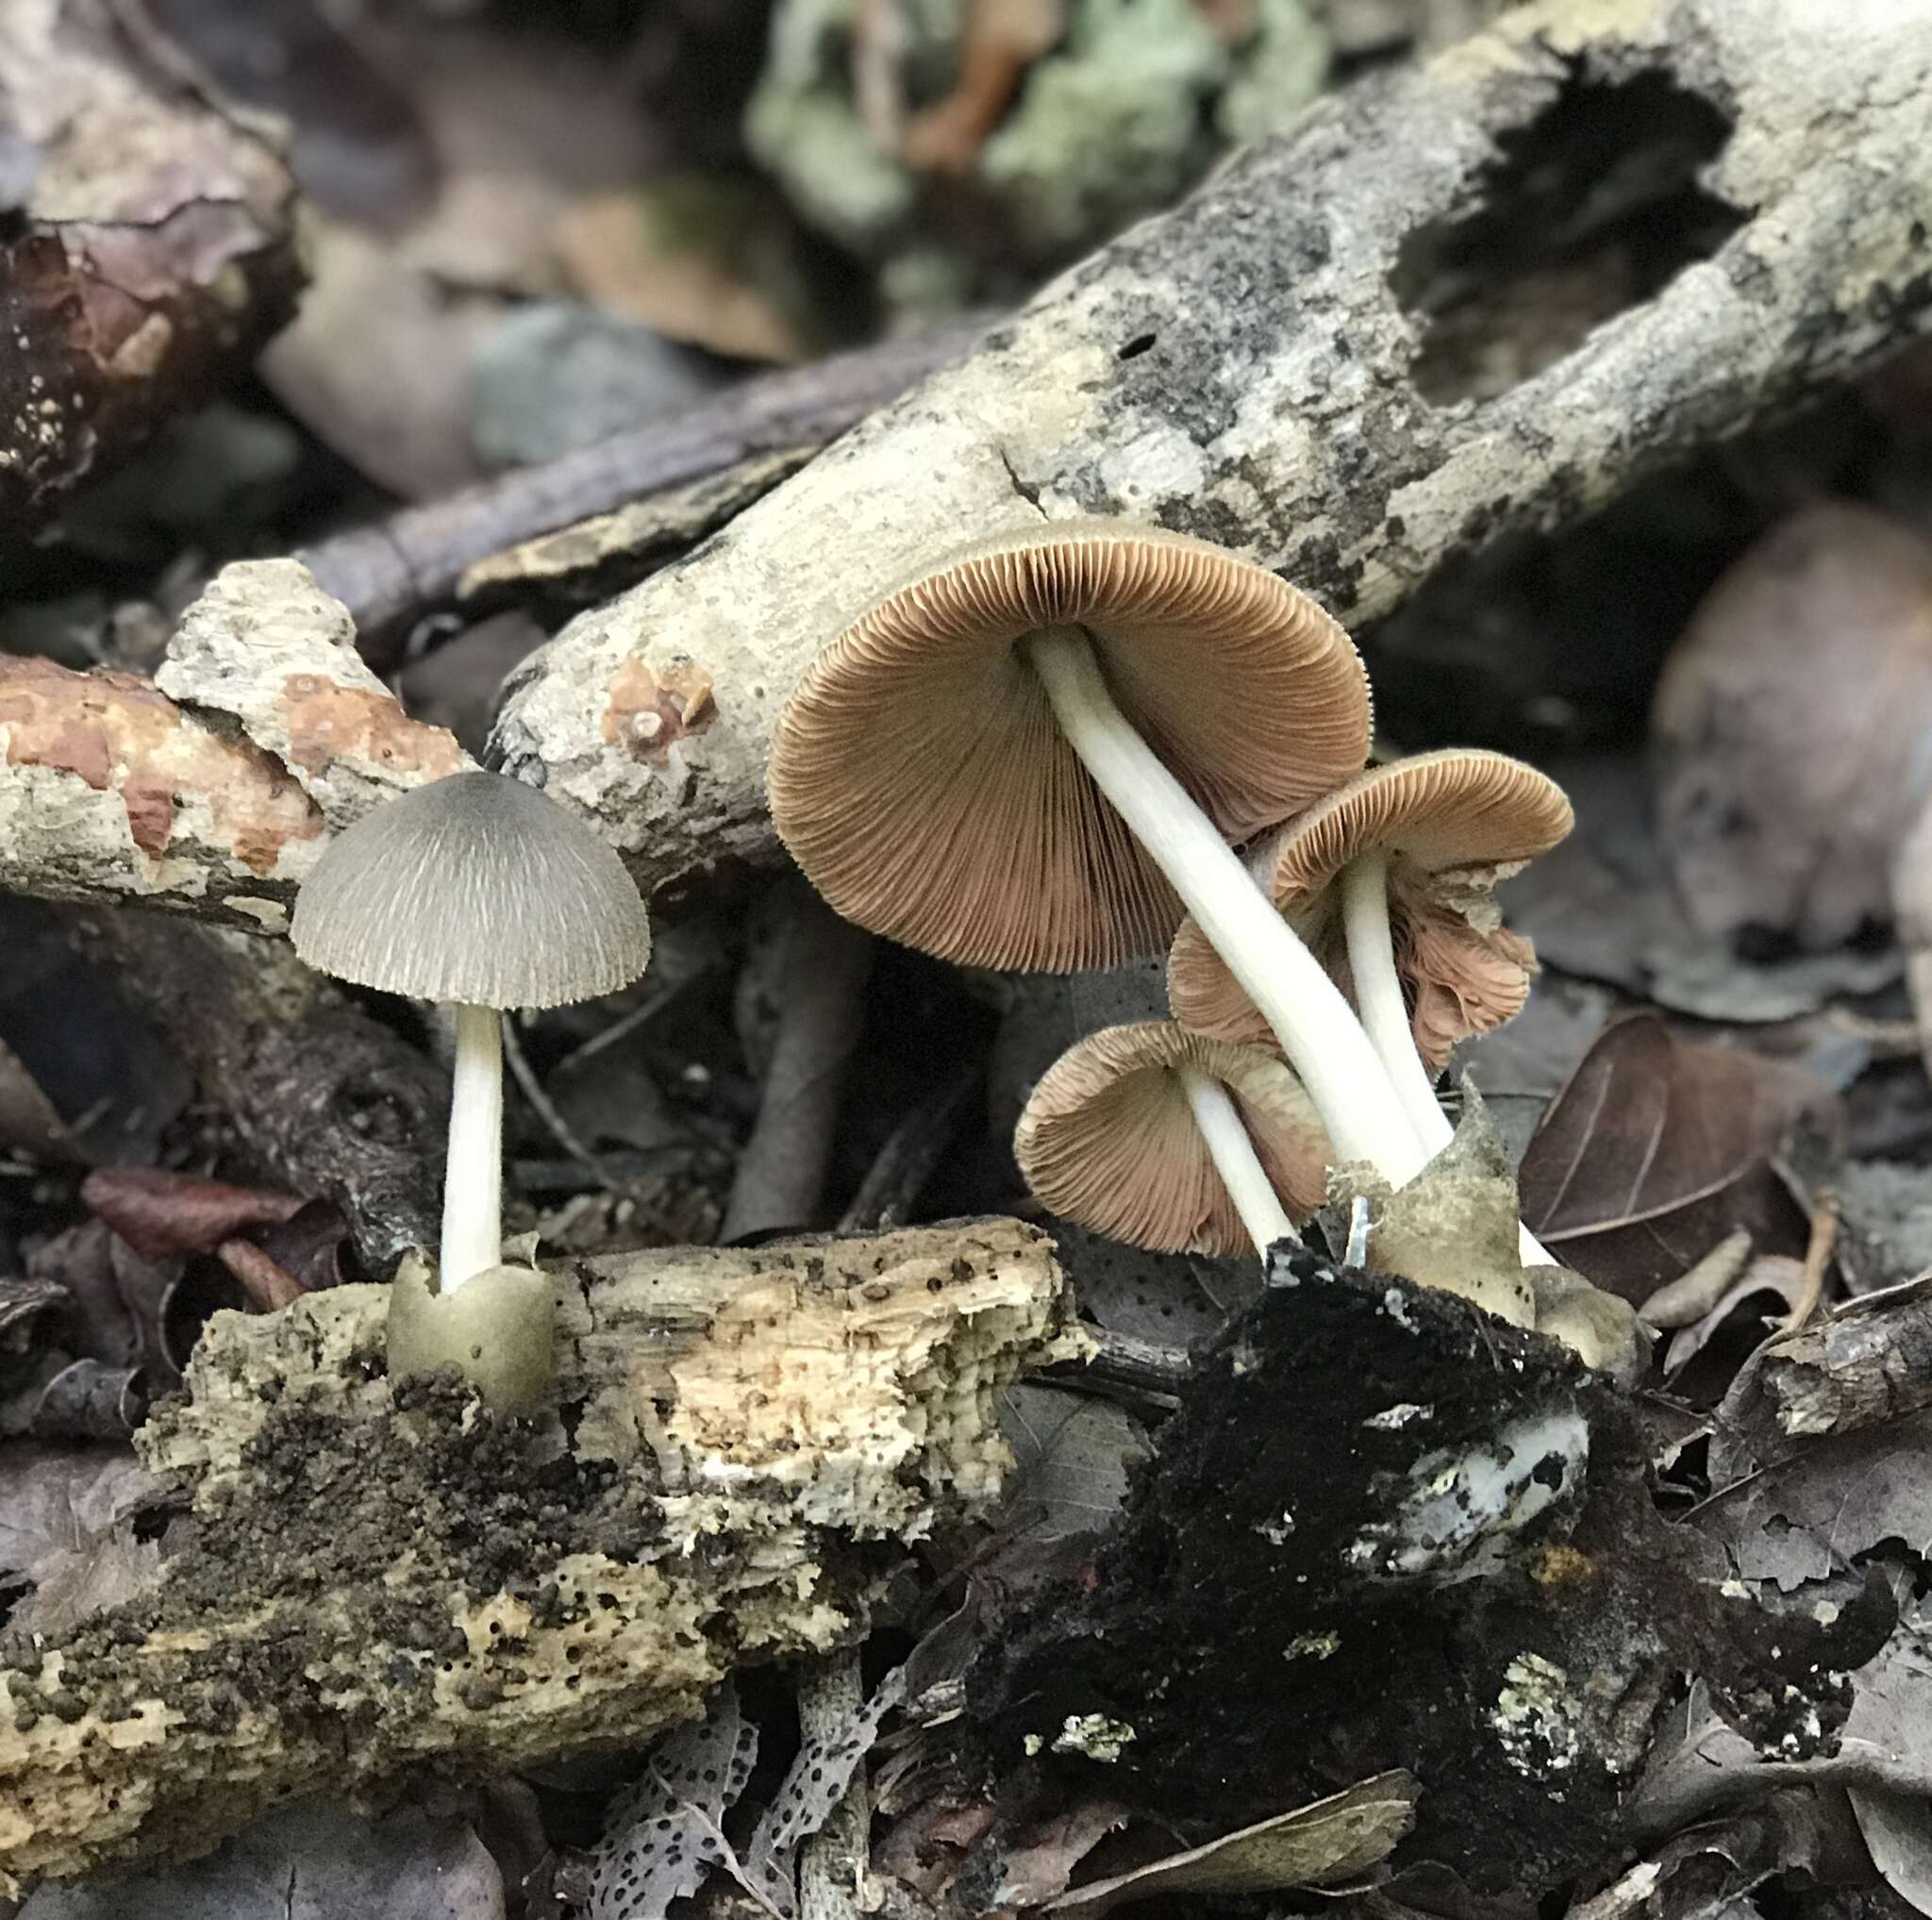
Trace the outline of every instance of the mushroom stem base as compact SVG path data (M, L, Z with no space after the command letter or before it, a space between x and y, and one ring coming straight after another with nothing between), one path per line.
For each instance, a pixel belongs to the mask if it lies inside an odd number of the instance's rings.
M455 1009L455 1049L439 1277L441 1294L452 1294L466 1280L501 1263L501 1142L503 1097L503 1057L500 1013L491 1008L458 1003Z
M1212 1076L1185 1069L1180 1076L1196 1121L1214 1164L1258 1254L1265 1261L1270 1246L1281 1240L1301 1243L1261 1162L1226 1087Z
M1095 782L1168 879L1269 1025L1315 1103L1342 1160L1367 1160L1391 1184L1400 1186L1418 1172L1427 1156L1381 1062L1345 999L1250 877L1215 826L1119 710L1084 633L1063 626L1033 634L1025 647L1066 738Z

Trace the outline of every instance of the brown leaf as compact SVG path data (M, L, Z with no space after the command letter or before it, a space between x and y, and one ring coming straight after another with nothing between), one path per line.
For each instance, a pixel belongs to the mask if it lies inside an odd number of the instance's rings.
M1384 1773L1341 1793L1124 1874L1079 1887L1051 1902L1046 1911L1096 1917L1120 1905L1161 1895L1184 1894L1228 1895L1279 1892L1304 1886L1339 1886L1358 1881L1386 1858L1413 1827L1420 1786L1413 1777L1399 1770Z
M1774 527L1719 581L1675 646L1659 683L1651 722L1658 755L1658 829L1686 908L1706 930L1728 935L1753 926L1790 933L1803 947L1831 948L1889 910L1888 866L1926 784L1921 743L1925 713L1932 709L1932 547L1907 527L1860 506L1832 502L1808 508Z
M1808 1290L1809 1280L1804 1261L1789 1256L1772 1255L1754 1260L1743 1273L1696 1322L1677 1329L1666 1351L1663 1369L1667 1377L1676 1376L1708 1344L1740 1306L1757 1295L1771 1295L1783 1303L1779 1320L1788 1317ZM1759 1312L1762 1316L1768 1302L1760 1302Z
M159 1563L156 1546L135 1540L129 1522L136 1511L159 1500L166 1489L125 1450L25 1444L0 1450L0 1573L22 1578L36 1590L29 1600L16 1605L7 1623L15 1631L56 1631L96 1609L129 1596Z
M223 1242L243 1233L291 1220L305 1205L299 1197L271 1190L247 1188L155 1167L97 1168L82 1184L81 1199L143 1259L159 1260L175 1255L213 1252Z
M1835 1112L1833 1095L1814 1076L1751 1052L1680 1040L1655 1015L1642 1014L1613 1024L1596 1040L1545 1115L1520 1169L1524 1218L1534 1233L1596 1277L1576 1244L1615 1228L1660 1221L1720 1193L1769 1160L1801 1115Z

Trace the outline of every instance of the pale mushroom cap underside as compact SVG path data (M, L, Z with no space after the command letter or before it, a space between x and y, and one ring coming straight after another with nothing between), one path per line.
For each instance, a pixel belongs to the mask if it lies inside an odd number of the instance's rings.
M774 823L798 863L838 911L870 929L961 963L1056 971L1109 965L1160 950L1182 917L1178 899L1066 743L1019 643L1041 629L1076 627L1088 634L1115 701L1225 836L1241 841L1348 779L1365 760L1372 724L1366 677L1348 635L1311 601L1258 565L1200 541L1103 522L1061 524L971 549L883 599L817 656L779 720L768 777Z
M1041 1078L1015 1131L1015 1154L1031 1189L1054 1212L1115 1239L1150 1249L1227 1255L1252 1251L1252 1242L1202 1138L1179 1074L1193 1069L1224 1083L1286 1210L1295 1219L1307 1218L1323 1201L1331 1150L1325 1130L1299 1079L1279 1060L1257 1050L1206 1039L1169 1022L1144 1022L1107 1028L1074 1044Z
M617 854L576 816L531 786L494 773L467 772L418 787L379 808L335 837L298 894L291 932L297 955L322 972L357 984L430 1000L506 1008L556 1006L615 992L645 970L651 940L645 906Z
M1346 993L1352 989L1342 940L1339 879L1349 861L1374 849L1389 853L1390 918L1398 968L1410 993L1418 1048L1431 1069L1440 1070L1457 1041L1498 1027L1522 1009L1536 965L1530 943L1500 926L1493 905L1494 880L1560 843L1574 822L1563 790L1534 768L1501 754L1452 748L1369 770L1257 843L1248 855L1249 870ZM1240 1043L1274 1045L1274 1034L1191 918L1183 922L1169 955L1169 995L1176 1017L1204 1033Z

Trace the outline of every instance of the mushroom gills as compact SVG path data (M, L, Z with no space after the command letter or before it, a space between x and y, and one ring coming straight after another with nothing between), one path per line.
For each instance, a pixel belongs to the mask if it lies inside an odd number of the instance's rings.
M1226 1087L1213 1077L1193 1069L1181 1069L1180 1077L1197 1125L1212 1160L1260 1258L1265 1261L1271 1245L1284 1239L1299 1245L1302 1242L1270 1180Z
M1058 626L1034 633L1023 643L1066 739L1094 781L1168 879L1272 1029L1313 1100L1342 1160L1368 1161L1391 1186L1407 1183L1431 1157L1382 1060L1340 991L1259 890L1214 826L1118 709L1083 629Z

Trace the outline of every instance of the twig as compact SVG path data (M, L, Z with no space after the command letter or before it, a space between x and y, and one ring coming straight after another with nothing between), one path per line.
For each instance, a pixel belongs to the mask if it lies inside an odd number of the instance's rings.
M983 314L941 329L827 358L802 368L760 376L674 417L394 514L386 521L326 540L300 553L319 582L352 609L365 653L379 669L397 659L411 625L449 604L466 569L525 541L725 469L758 451L825 443L970 346L988 323Z
M1057 1361L1042 1371L1041 1377L1055 1384L1142 1408L1170 1412L1179 1405L1179 1395L1190 1376L1190 1359L1185 1349L1150 1342L1096 1326L1085 1325L1082 1330L1093 1344L1089 1357Z
M863 1019L865 983L871 970L874 943L871 935L841 919L807 883L795 877L785 884L791 895L778 992L780 1014L776 1043L766 1077L758 1118L740 1157L721 1233L727 1244L756 1233L797 1228L812 1224L821 1200L846 1068Z
M1804 1287L1779 1332L1788 1334L1799 1330L1810 1317L1822 1297L1824 1278L1836 1246L1840 1211L1840 1196L1833 1190L1820 1190L1813 1197L1809 1237L1804 1261Z
M861 1759L846 1793L819 1831L805 1843L799 1862L800 1920L859 1920L865 1910L865 1884L868 1872L871 1802L865 1763ZM858 1648L842 1648L808 1664L799 1678L798 1703L802 1736L830 1741L851 1725L865 1704Z
M579 1137L549 1097L528 1061L516 1034L514 1021L504 1021L504 1051L516 1081L531 1106L565 1153L581 1164L608 1192L634 1198L640 1197L632 1182L617 1172Z

